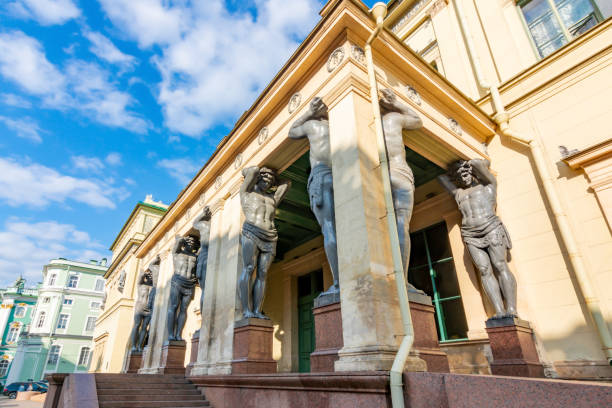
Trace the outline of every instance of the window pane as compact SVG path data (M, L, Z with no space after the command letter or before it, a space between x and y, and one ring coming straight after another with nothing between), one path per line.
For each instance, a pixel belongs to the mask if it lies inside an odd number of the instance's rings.
M529 25L530 30L535 41L538 47L550 41L563 34L562 30L555 16L550 14L545 17L532 24Z
M541 47L537 47L540 49L540 53L542 57L546 57L547 56L561 47L567 43L565 36L560 36L562 37L559 37L553 41Z
M428 246L430 254L431 261L434 262L439 261L437 260L448 258L452 256L448 239L448 235L445 223L441 223L431 228L426 231L427 241Z
M428 19L407 38L405 42L412 50L419 54L428 49L436 40L436 39L431 20Z
M547 0L533 0L526 4L521 7L526 20L528 25L545 14L548 13L552 13L552 11Z
M467 325L463 305L460 299L454 299L456 300L445 301L441 303L442 308L445 321L447 340L462 339L467 338Z
M555 0L555 4L557 5L558 11L564 24L568 28L594 12L592 5L589 0Z
M440 263L435 266L436 276L436 284L440 298L445 298L460 295L459 287L453 261L448 262Z

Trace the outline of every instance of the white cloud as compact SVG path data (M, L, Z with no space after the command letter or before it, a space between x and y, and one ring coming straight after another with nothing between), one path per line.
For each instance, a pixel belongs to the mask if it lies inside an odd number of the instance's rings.
M118 166L122 164L122 155L119 153L115 152L111 152L106 156L105 161L108 164L112 166Z
M99 158L95 157L90 157L80 155L76 156L72 156L71 160L73 167L79 170L95 172L99 172L103 170L105 166Z
M17 0L8 4L8 10L18 17L34 19L43 25L47 25L62 24L74 18L80 16L80 11L72 0Z
M0 282L4 285L11 283L22 273L29 281L29 286L41 280L42 267L52 259L62 257L74 260L87 261L91 259L100 259L108 255L103 245L91 239L88 233L79 230L73 225L60 223L56 221L30 222L17 219L9 219L0 231Z
M41 131L36 121L35 122L32 118L14 119L4 116L0 116L0 122L3 122L7 127L15 132L17 136L22 138L27 139L36 143L41 143L42 139L40 135Z
M122 52L105 36L97 32L86 30L83 35L91 42L90 51L100 58L110 63L119 65L124 69L129 69L135 64L135 58L132 56Z
M107 72L96 64L76 59L69 60L61 73L55 66L48 61L39 42L19 31L0 34L0 74L19 85L29 93L41 97L45 106L54 109L70 109L78 111L97 122L107 126L122 128L138 133L145 133L150 126L148 122L127 109L136 102L130 94L118 90L116 84L112 83Z
M0 99L3 104L14 107L28 109L32 107L31 102L19 95L8 93L0 93Z
M166 170L170 176L176 179L181 185L186 185L194 177L196 173L201 167L194 163L190 160L185 158L181 158L177 159L163 159L157 162L157 166L162 168Z
M104 10L113 23L142 47L151 47L156 54L154 61L162 76L159 86L158 101L162 106L166 125L170 130L199 138L205 130L220 122L229 122L249 106L299 44L299 40L313 27L319 17L317 13L321 5L317 0L292 0L289 6L285 0L254 0L255 12L242 11L228 12L223 0L211 0L204 2L168 2L160 0L100 0Z
M115 187L107 181L91 178L78 178L59 173L54 169L35 163L19 163L13 158L0 158L0 200L13 207L24 205L32 207L43 207L53 203L63 203L67 201L73 201L86 204L94 207L109 208L115 208L115 201L124 199L127 193L125 189Z

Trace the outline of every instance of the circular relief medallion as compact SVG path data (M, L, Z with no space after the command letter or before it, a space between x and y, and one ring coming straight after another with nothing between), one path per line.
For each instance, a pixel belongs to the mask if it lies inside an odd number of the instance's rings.
M406 86L406 93L410 100L411 100L415 103L420 106L422 104L422 100L419 93L411 86Z
M458 134L458 135L462 135L462 129L458 122L454 119L453 118L449 118L449 125L452 131Z
M290 99L288 105L288 111L290 114L296 111L297 109L300 105L301 101L301 97L300 93L295 93Z
M215 183L214 184L216 189L218 189L220 188L222 184L222 180L221 176L219 176L215 179Z
M269 132L267 127L263 127L260 131L257 138L259 146L260 144L261 146L268 137L268 134Z
M351 49L351 53L352 57L360 63L363 64L365 63L365 53L363 49L357 45L352 45Z
M236 157L234 161L234 168L237 169L241 166L243 159L243 157L242 153L239 153Z
M327 64L327 68L328 72L332 72L336 67L338 67L343 60L344 58L345 52L343 47L340 47L333 51L328 59Z

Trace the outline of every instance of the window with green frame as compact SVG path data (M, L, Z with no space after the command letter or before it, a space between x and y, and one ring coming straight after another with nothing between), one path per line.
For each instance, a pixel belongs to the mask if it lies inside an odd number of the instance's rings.
M417 288L422 290L431 297L435 310L435 314L439 341L467 340L467 325L448 237L447 225L443 222L411 234L411 252L408 276L408 280Z
M594 26L604 19L593 0L519 0L517 3L521 10L526 24L540 56L545 57Z

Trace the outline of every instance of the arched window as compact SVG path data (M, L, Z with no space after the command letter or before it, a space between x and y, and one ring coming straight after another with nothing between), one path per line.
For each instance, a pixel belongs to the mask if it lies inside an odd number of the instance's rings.
M10 364L8 360L0 360L0 377L5 377L8 371L9 365Z
M15 309L15 313L14 313L16 318L20 318L25 317L26 311L26 307L22 306L17 306Z
M90 347L82 347L80 353L78 362L78 366L88 366L90 361L91 355L91 351Z
M39 315L38 320L36 326L38 328L42 328L44 324L45 320L46 313L43 311L41 311Z
M8 333L6 340L7 343L12 343L16 342L19 336L20 328L21 327L17 326L15 327L11 327Z
M47 365L53 367L57 366L59 359L61 348L59 345L52 345L50 349L48 358Z

